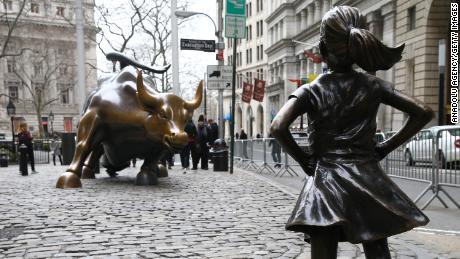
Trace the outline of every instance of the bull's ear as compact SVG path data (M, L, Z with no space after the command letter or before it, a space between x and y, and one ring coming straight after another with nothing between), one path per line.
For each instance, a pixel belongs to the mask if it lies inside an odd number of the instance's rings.
M161 105L161 100L153 95L146 91L144 84L141 70L138 70L138 74L136 83L137 87L137 96L139 101L142 105L146 107L155 109Z
M185 109L190 110L194 110L198 108L201 105L203 92L203 80L201 80L197 88L194 99L190 101L185 101L184 105Z

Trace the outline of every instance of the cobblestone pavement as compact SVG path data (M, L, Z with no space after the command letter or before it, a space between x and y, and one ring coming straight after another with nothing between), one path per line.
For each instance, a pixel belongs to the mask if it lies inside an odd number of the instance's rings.
M43 165L36 168L40 173L24 177L19 175L17 165L0 169L0 258L68 258L73 257L112 258L309 258L309 248L302 240L302 235L285 231L284 226L296 199L273 183L252 173L238 171L233 175L208 171L189 171L186 175L178 170L171 170L169 178L161 178L157 186L140 187L134 184L137 168L125 169L117 179L108 178L104 172L95 180L83 180L83 188L74 190L55 189L56 180L66 167ZM411 239L408 233L389 239L394 258L446 258L433 249L423 246ZM340 244L340 258L362 258L360 245Z

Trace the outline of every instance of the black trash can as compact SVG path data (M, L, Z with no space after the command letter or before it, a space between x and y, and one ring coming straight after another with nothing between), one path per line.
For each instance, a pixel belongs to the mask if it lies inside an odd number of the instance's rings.
M213 167L213 171L228 171L228 146L227 146L225 141L221 139L217 139L214 143L210 153L212 155Z
M6 154L0 154L0 167L8 167L8 155Z
M76 145L76 134L74 133L62 133L62 143L61 147L62 149L63 165L68 165L72 162L75 151Z

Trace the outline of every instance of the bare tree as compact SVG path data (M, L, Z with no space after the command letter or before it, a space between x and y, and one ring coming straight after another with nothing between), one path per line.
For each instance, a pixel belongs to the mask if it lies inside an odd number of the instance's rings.
M20 79L24 88L30 96L25 102L30 102L35 111L39 127L40 138L44 136L44 130L42 120L42 114L51 104L59 100L62 93L67 93L73 88L73 84L75 79L73 66L71 62L60 56L56 53L54 48L51 47L49 43L45 42L42 46L36 49L27 57L24 56L15 58L16 68L14 72L16 76ZM65 84L58 84L58 82L68 82ZM68 97L64 102L69 102Z
M11 42L14 37L14 33L19 25L21 17L29 10L26 7L26 0L13 1L11 0L2 0L3 8L4 12L0 13L0 19L1 27L5 26L6 30L1 29L7 33L1 36L3 43L0 44L0 59L7 57L14 57L22 55L26 49L15 49L10 47ZM13 4L14 1L17 6L17 11Z

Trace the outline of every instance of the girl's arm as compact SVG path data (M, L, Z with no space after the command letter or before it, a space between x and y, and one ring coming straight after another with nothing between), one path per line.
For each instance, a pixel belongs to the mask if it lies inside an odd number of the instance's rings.
M289 127L296 118L304 113L305 105L300 102L298 98L290 98L280 110L277 114L273 121L271 125L271 132L274 138L276 138L281 146L282 146L289 155L297 161L305 172L309 175L313 175L312 169L309 165L308 161L310 156L301 149L295 141L290 132Z
M382 102L408 114L410 116L399 131L389 139L377 145L376 150L380 160L382 159L388 154L407 141L412 137L434 118L434 113L432 109L419 101L398 91L394 91L391 95L383 95Z

